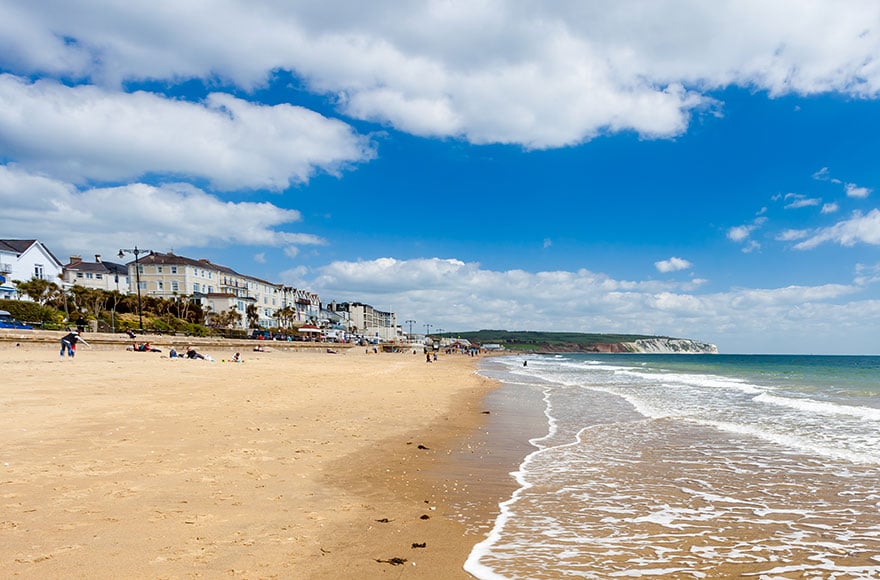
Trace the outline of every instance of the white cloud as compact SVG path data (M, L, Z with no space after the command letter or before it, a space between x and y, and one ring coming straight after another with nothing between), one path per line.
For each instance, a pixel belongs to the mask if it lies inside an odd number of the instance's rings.
M654 264L658 271L665 273L678 271L688 269L692 267L692 263L684 259L676 257L672 257L668 259L656 262Z
M728 230L727 235L728 239L735 242L740 242L746 240L750 235L754 228L754 226L748 225L738 226L732 227Z
M839 204L831 202L833 203L826 203L822 205L821 212L823 214L827 214L836 213L839 209Z
M824 181L828 181L830 178L830 171L828 167L824 167L812 174L812 178L815 180Z
M324 239L311 234L288 232L279 228L301 220L299 211L280 208L270 203L225 202L188 184L169 184L154 186L138 183L118 187L79 189L73 185L0 164L0 202L5 209L0 214L0 230L9 238L28 238L40 231L40 239L55 251L81 253L83 248L91 248L108 255L115 248L128 247L133 239L157 251L179 247L198 247L235 245L276 246L325 244Z
M204 103L187 103L144 92L128 94L111 92L92 86L68 87L53 81L30 82L4 73L0 78L0 152L23 167L49 173L64 180L82 183L92 180L105 183L136 179L149 173L207 179L218 189L259 188L283 190L293 183L306 182L316 171L336 172L346 164L371 159L373 152L368 143L346 124L326 118L307 109L288 105L262 106L220 93L211 94Z
M859 285L862 286L875 283L880 282L880 264L869 265L861 264L857 264L855 268L856 277L855 277L854 282Z
M228 79L247 89L261 84L276 70L294 70L313 90L334 96L348 115L384 122L419 135L464 136L475 143L519 143L531 148L556 147L583 141L603 132L632 130L646 137L668 137L685 131L692 113L713 103L703 92L732 85L767 91L772 95L838 92L861 97L879 94L880 70L873 57L880 52L880 37L865 26L880 19L880 6L871 0L852 0L843 11L831 0L793 4L787 1L694 3L688 0L626 1L599 4L583 3L425 2L406 6L387 0L366 3L341 0L307 4L251 0L154 2L147 11L136 3L71 3L57 0L29 3L1 0L4 18L0 28L0 67L23 74L37 72L117 86L122 80L208 78Z
M792 193L785 194L785 201L792 200L785 205L785 209L794 209L817 206L821 203L821 199L817 198L808 198L804 195Z
M837 243L842 246L853 246L859 243L871 245L880 245L880 210L875 209L866 214L859 212L854 212L850 218L839 222L832 226L813 231L807 239L794 246L797 249L811 249L827 242Z
M548 248L552 246L552 240L549 238L545 238L543 242L543 247L544 249Z
M870 188L859 186L855 184L850 183L846 183L845 186L846 196L854 198L865 198L869 196L872 191Z
M871 329L880 319L880 301L865 300L846 302L865 290L859 284L832 284L761 289L746 288L714 293L697 293L699 284L662 284L652 281L621 281L589 270L528 272L520 270L495 271L455 259L425 259L403 260L383 258L369 261L335 262L310 273L302 268L285 274L286 283L305 285L317 291L326 300L359 300L396 312L401 319L411 319L452 329L505 328L531 330L576 330L588 332L634 332L680 336L717 342L728 352L848 352L875 352L880 349L880 340Z
M757 251L761 249L761 244L754 240L749 240L743 247L741 251L746 254L751 253Z
M776 235L775 239L778 241L791 241L803 239L809 236L811 231L805 230L788 229L783 231Z

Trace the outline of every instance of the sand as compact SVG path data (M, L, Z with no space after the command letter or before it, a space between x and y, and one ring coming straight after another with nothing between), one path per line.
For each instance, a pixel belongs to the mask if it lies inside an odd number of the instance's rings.
M479 470L485 450L478 436L489 420L484 397L495 385L475 374L476 358L452 354L428 365L421 354L366 354L361 347L332 354L320 351L244 353L244 364L229 363L233 349L200 346L218 362L168 359L165 354L125 352L120 344L81 349L75 360L61 360L54 345L1 343L0 348L0 577L34 578L469 578L461 568L472 546L483 538L496 513L497 502L515 486L507 473L515 464L515 453L496 457Z

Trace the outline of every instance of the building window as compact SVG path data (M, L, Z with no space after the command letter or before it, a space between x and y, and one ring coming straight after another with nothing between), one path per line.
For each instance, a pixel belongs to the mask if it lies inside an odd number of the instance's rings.
M96 279L103 279L103 275L100 273L96 273L95 275Z
M176 293L179 292L179 282L175 280L171 282L171 288L172 292Z
M157 273L161 274L162 272L163 274L163 267L161 266L157 266L156 269Z
M43 279L44 275L43 266L42 264L35 264L34 267L34 277L39 279Z
M171 274L177 274L177 266L170 266L170 270Z
M208 286L207 293L210 294L214 293L214 287L212 286Z
M142 291L146 291L147 287L147 283L144 281L142 281L138 283L138 288Z
M86 273L86 279L91 279L93 278L93 274L91 273Z
M139 274L143 274L144 272L144 268L142 265L138 265L137 268Z
M77 272L76 275L77 278L83 278L84 276L85 275L81 272Z
M199 291L199 285L198 283L194 283L193 286L193 291L194 293L198 293Z
M160 280L161 281L157 281L157 290L162 291L164 290L164 282Z

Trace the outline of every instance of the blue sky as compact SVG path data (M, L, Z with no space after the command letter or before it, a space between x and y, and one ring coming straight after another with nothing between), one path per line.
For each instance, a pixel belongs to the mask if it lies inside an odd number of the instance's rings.
M690 2L682 0L602 2L435 2L303 3L234 0L149 3L43 1L30 5L0 0L0 236L42 239L60 258L73 254L110 256L132 245L215 261L247 274L316 290L324 300L360 300L447 331L485 328L646 333L688 337L715 343L725 352L880 353L880 255L878 140L880 133L880 7L873 2Z

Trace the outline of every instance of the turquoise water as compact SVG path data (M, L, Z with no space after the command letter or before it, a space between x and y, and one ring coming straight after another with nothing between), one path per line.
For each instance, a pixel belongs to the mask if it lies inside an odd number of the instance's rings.
M531 441L535 448L515 474L521 488L505 503L489 537L475 548L465 568L479 578L639 577L714 578L749 576L761 578L880 578L880 357L701 355L567 355L493 358L484 362L481 373L504 382L503 389L541 393L547 429Z

